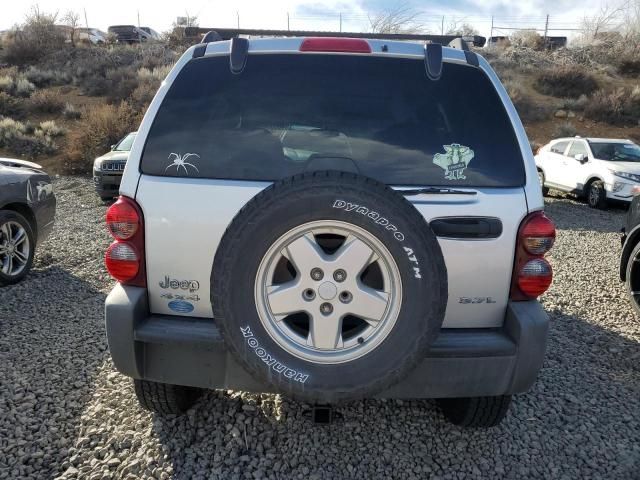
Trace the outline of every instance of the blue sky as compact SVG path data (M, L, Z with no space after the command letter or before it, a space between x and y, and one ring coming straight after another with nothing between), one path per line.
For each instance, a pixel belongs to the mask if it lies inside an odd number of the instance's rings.
M521 0L516 2L505 0L438 0L427 3L423 1L409 0L400 2L380 0L314 0L305 2L298 0L236 0L232 2L217 0L182 0L178 3L160 2L156 0L113 0L88 2L84 0L42 0L38 2L41 10L64 12L70 9L79 12L84 22L85 8L90 26L105 29L112 24L136 24L139 12L141 23L161 31L168 29L177 16L184 15L186 11L199 16L201 26L235 27L239 15L241 28L286 28L288 12L291 29L337 30L339 26L339 15L343 14L343 31L365 31L368 25L367 17L401 4L408 4L421 14L422 23L435 34L440 27L441 17L445 16L445 25L453 21L471 23L485 35L489 35L491 16L495 15L497 24L504 26L533 27L543 27L546 13L551 15L552 26L565 27L576 25L585 16L593 14L600 6L602 0ZM27 1L1 0L3 4L0 8L0 30L7 29L13 25L22 22L31 4Z

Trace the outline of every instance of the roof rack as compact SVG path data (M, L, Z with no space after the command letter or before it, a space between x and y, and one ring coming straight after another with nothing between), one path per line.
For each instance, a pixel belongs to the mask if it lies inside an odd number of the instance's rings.
M460 48L461 44L453 41L460 39L467 44L470 44L476 47L483 47L486 42L486 37L475 35L469 36L449 35L372 33L352 32L338 32L291 30L247 29L187 27L185 30L185 37L197 38L205 35L211 32L215 32L216 36L212 35L207 39L203 39L204 44L206 41L227 40L243 35L261 37L338 37L359 38L389 40L409 40L436 43L446 46L451 46L455 48Z

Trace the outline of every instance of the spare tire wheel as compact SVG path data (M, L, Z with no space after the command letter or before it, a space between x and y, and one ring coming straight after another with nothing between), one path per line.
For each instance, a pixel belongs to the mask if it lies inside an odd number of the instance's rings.
M238 362L259 380L292 397L313 402L336 402L370 396L399 381L420 362L441 328L447 301L447 273L442 253L435 236L419 212L401 195L377 181L350 173L323 171L304 174L283 180L267 188L250 201L236 216L222 238L213 265L211 298L215 317L228 347Z

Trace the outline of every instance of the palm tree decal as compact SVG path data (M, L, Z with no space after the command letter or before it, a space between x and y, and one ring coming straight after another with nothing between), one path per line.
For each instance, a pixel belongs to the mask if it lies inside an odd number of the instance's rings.
M191 157L195 157L200 158L199 154L191 153L186 153L182 155L172 152L168 157L169 160L174 160L165 168L165 172L172 167L176 167L176 173L179 174L180 168L184 169L186 175L189 176L189 171L187 167L192 167L199 174L199 169L193 164L186 161Z

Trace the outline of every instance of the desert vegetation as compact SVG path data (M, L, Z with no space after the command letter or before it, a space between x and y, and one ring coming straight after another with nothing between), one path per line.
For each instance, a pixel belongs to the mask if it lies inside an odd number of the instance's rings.
M164 35L164 41L133 46L114 44L95 46L77 39L68 42L54 25L62 23L70 27L76 17L70 12L60 16L34 8L21 26L9 34L0 48L0 154L39 160L60 172L89 173L94 157L103 153L127 132L136 130L143 115L162 81L189 42L179 27ZM567 135L620 136L640 140L640 8L636 16L629 11L601 12L594 18L585 20L583 36L566 48L549 50L542 36L530 31L516 32L508 39L495 46L479 50L490 62L502 80L528 132L532 145L546 143L550 137ZM400 7L385 16L370 18L371 30L383 32L419 32L423 28L413 10ZM447 25L447 34L477 34L468 24ZM612 23L623 12L626 22L622 25ZM602 34L615 29L615 34ZM190 17L190 25L198 20Z
M90 171L93 158L103 153L129 131L135 130L161 82L177 59L179 52L162 43L132 46L115 44L103 46L95 46L77 41L66 42L55 25L61 21L69 23L74 17L68 14L60 18L34 7L23 25L10 34L0 50L0 153L31 159L56 158L55 171L84 173Z

